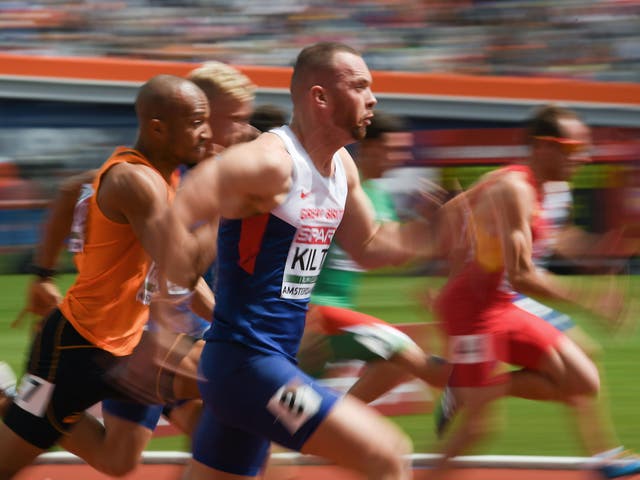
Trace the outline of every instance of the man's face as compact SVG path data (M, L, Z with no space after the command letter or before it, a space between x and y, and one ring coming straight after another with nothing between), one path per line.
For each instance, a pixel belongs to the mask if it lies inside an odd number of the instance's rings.
M589 153L591 145L591 138L590 129L581 120L569 118L559 119L558 124L561 136L555 137L537 137L537 155L546 172L547 180L569 181L579 167L591 161Z
M387 170L397 167L412 159L413 135L411 132L390 132L382 135L381 141L382 145L382 155L380 168L383 174Z
M344 52L338 52L335 57L335 72L338 80L326 88L327 94L332 96L333 104L333 120L336 126L347 131L351 141L360 141L366 136L366 127L370 124L370 120L373 116L373 109L377 101L371 90L372 76L363 59L359 56Z
M228 96L219 95L217 98L211 100L211 113L209 119L209 123L212 133L212 141L217 152L218 151L238 143L249 140L255 136L254 129L249 123L250 118L253 111L253 100L242 101Z
M202 160L207 154L207 148L211 141L211 131L209 125L209 104L204 94L198 88L190 95L185 95L183 103L180 108L173 117L167 120L168 140L167 144L178 163L195 164Z
M584 123L577 119L570 119L568 118L559 120L558 124L563 137L552 143L552 154L551 156L555 158L555 162L550 162L550 167L554 172L557 180L570 180L576 171L583 165L591 161L589 150L591 146L591 131Z

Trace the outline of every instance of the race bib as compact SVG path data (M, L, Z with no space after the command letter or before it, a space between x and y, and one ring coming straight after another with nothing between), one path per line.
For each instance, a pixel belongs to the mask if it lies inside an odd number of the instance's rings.
M17 406L30 413L39 417L43 417L52 395L55 385L37 376L26 373L23 377L14 401Z
M336 229L330 226L302 226L298 231L290 248L285 268L281 293L281 298L295 300L303 300L309 298L320 272Z
M138 290L136 297L137 301L145 305L150 305L153 296L160 291L159 278L159 272L156 263L152 262L144 281L144 282ZM191 294L191 290L173 283L174 282L167 281L167 288L168 294L177 297L187 296Z
M94 192L92 184L82 184L79 197L74 208L73 218L68 243L68 251L72 253L79 253L83 251L85 240L85 230L87 219L90 199Z
M294 381L281 387L269 401L266 408L275 416L277 421L281 423L292 435L299 430L301 426L318 412L321 404L321 396L313 389L311 385L303 384Z
M454 364L471 364L489 362L495 360L495 355L493 350L492 335L477 334L475 335L470 335L450 336L449 357Z

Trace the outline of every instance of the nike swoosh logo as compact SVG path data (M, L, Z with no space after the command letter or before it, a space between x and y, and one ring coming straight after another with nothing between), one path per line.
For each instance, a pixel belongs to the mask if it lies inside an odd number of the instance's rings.
M308 197L311 193L310 191L306 192L305 191L301 191L300 196L301 199L304 199Z

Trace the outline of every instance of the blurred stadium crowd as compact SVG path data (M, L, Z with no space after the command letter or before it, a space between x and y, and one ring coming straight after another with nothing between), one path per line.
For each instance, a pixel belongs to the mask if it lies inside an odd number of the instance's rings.
M0 49L9 52L45 55L94 56L122 56L153 59L202 61L212 59L240 65L288 65L303 45L322 40L339 40L361 48L371 69L429 72L450 72L481 75L535 75L576 77L608 81L640 82L640 0L504 0L496 1L464 0L245 0L4 0L0 4Z

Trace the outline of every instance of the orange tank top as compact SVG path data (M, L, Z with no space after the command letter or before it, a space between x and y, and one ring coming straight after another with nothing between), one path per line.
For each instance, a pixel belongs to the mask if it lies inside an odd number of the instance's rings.
M142 286L150 263L150 258L144 250L129 224L117 223L104 216L97 204L96 193L90 197L85 229L85 241L83 251L76 254L75 260L78 272L75 282L67 292L60 307L63 314L81 335L95 345L117 356L129 355L139 341L148 318L148 307L136 299L137 293ZM157 171L139 151L119 146L100 169L93 183L93 191L97 192L103 175L110 167L123 162L143 164ZM167 194L171 196L171 190L167 187Z

